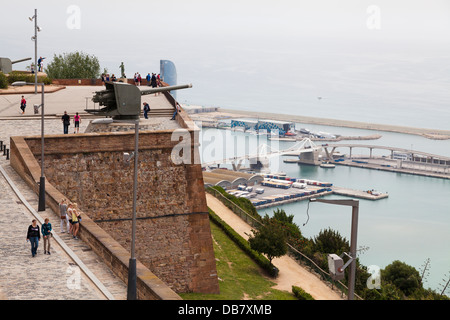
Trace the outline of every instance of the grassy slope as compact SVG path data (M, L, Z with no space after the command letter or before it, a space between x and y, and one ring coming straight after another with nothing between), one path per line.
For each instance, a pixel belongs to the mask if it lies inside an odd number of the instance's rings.
M213 223L211 223L211 231L213 239L217 270L219 278L220 295L191 293L179 294L184 300L240 300L244 299L263 300L296 300L292 293L291 293L270 288L275 285L264 273L260 267L254 262L232 241L228 238L226 234Z

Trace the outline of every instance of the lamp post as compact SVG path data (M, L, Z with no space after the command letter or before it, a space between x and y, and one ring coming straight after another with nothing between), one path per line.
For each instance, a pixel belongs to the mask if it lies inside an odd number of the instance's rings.
M45 211L45 187L44 164L44 97L45 87L44 83L29 83L21 81L13 82L11 86L18 86L31 85L35 84L41 86L41 115L41 175L39 185L39 196L38 211Z
M135 247L136 221L136 213L137 191L138 163L138 150L139 128L139 118L135 122L135 140L134 163L134 172L133 195L133 203L132 226L132 233L131 252L131 256L129 262L128 286L127 291L127 300L137 300L137 272L136 268Z
M134 157L134 168L133 191L133 201L132 224L131 254L129 261L128 277L127 294L127 300L137 300L137 272L135 252L136 224L137 191L138 169L138 152L139 130L139 119L133 120L135 121L129 120L100 119L100 123L110 123L114 122L119 123L134 123L135 127L135 140L134 153L132 154L124 153L124 162L129 163ZM93 122L94 123L98 122L95 119Z
M34 82L35 88L35 94L37 94L37 86L39 85L37 82L38 75L37 56L37 32L41 30L40 29L37 24L37 9L35 9L35 13L34 16L30 17L29 18L30 22L34 20L35 24L34 28L35 30L35 34L32 38L32 39L35 43L35 63L34 61L35 67L35 84Z
M352 206L352 214L351 233L350 254L352 261L350 265L350 270L348 282L348 300L353 300L354 298L355 281L356 269L356 257L357 235L358 225L359 205L359 201L353 199L349 200L345 199L337 199L333 200L319 199L315 198L310 200L310 202L320 202L338 205Z

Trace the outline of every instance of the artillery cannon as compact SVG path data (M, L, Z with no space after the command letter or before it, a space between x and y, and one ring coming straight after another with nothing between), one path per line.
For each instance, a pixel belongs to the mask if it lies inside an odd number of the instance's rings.
M0 71L4 73L4 74L8 74L12 72L12 65L18 63L25 61L31 60L31 58L26 58L18 60L12 61L8 58L0 58Z
M167 91L183 89L192 87L192 84L184 85L179 85L156 88L152 88L141 90L135 86L127 83L106 81L105 84L106 89L101 91L96 92L92 99L93 103L100 103L98 104L104 108L96 109L85 109L85 111L92 114L112 117L114 119L139 119L141 108L141 96L161 92L167 92Z

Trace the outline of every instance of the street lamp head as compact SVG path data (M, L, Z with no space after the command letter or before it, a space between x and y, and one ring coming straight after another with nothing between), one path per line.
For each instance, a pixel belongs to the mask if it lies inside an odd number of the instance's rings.
M40 32L42 31L42 27L41 29L38 25L37 27L37 31Z
M32 20L36 17L34 15L31 17L29 17L29 20L32 21L34 21Z

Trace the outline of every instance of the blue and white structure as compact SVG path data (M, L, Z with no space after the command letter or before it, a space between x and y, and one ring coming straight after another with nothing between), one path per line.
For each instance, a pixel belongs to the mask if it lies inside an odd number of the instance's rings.
M160 74L162 81L166 82L169 86L172 86L177 85L177 73L175 65L172 61L168 60L160 60ZM176 99L176 90L170 92L172 96Z

